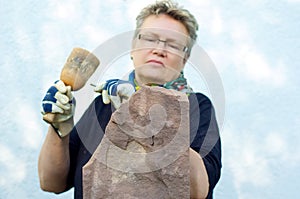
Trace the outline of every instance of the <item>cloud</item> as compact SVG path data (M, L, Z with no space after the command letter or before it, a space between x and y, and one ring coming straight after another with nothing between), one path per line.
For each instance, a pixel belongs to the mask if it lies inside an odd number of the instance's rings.
M18 121L18 128L23 130L22 131L22 141L21 145L28 150L29 149L38 149L41 144L42 139L43 135L47 132L42 133L42 118L41 114L38 113L39 109L31 107L28 103L25 103L24 98L22 103L18 103L20 107L17 107L18 112L17 112L15 121Z
M282 86L284 85L286 80L285 73L285 67L281 65L273 66L270 65L267 60L266 57L253 46L245 44L241 44L241 46L237 47L236 48L235 57L236 65L238 68L238 70L241 74L249 79L261 84L265 84L265 83L276 86Z
M227 156L225 156L224 165L228 166L234 178L233 181L235 186L237 190L241 190L242 186L248 183L254 186L261 187L259 186L266 187L272 182L272 174L269 168L270 167L269 163L265 157L265 153L262 152L260 144L260 140L254 135L249 132L242 131L232 128L228 128L228 124L223 131L223 144L227 148L223 151L226 151Z
M273 25L280 25L281 22L282 24L282 19L280 18L279 13L277 13L271 10L262 10L258 13L260 13L262 19L267 23Z
M185 4L194 6L199 7L205 6L209 6L211 2L206 0L196 0L198 1L192 0L185 0L180 2L183 2L179 4L184 4L185 6Z
M220 13L220 10L216 8L213 11L213 16L211 24L212 24L211 27L211 32L215 35L219 34L223 32L223 22L222 17Z
M300 159L300 155L294 152L300 150L297 142L299 139L299 133L287 133L285 128L270 128L266 131L256 127L261 125L264 121L259 121L254 120L249 124L252 128L246 130L227 123L222 133L223 151L224 155L223 162L224 167L228 169L224 172L229 172L233 177L232 181L235 189L239 196L238 198L255 198L257 192L266 188L277 186L278 180L285 179L286 175L289 175L289 171L292 172L299 167ZM245 187L253 187L250 189L245 189ZM256 190L253 194L250 190ZM256 128L256 132L252 131Z
M32 58L36 58L34 56L36 52L35 53L35 48L33 44L33 39L29 33L23 28L21 24L17 25L16 26L13 33L14 35L14 39L18 47L18 48L16 51L22 61L31 61Z
M289 3L300 3L300 0L285 0Z
M59 1L55 0L53 1L49 1L50 5L50 9L51 7L53 10L53 12L49 13L53 17L58 20L69 21L67 22L72 22L73 20L78 21L81 17L82 12L77 12L82 10L80 8L82 5L80 0L73 0Z
M13 153L10 148L0 143L1 158L0 159L0 175L2 176L0 179L0 187L10 187L11 185L19 183L23 181L26 175L26 166L25 162L20 159L18 155Z
M285 65L279 58L271 63L267 58L266 55L257 48L252 38L251 31L249 31L247 26L242 24L243 22L233 24L232 29L231 36L233 40L233 52L232 56L236 70L239 74L254 82L261 84L271 85L276 87L280 87L285 84L287 79L286 75Z
M199 41L206 37L213 37L212 41L208 41L209 45L206 49L218 69L222 74L231 71L236 73L235 77L261 85L270 86L276 88L285 86L287 84L288 74L286 65L281 57L270 57L255 39L260 30L259 28L250 29L251 21L246 21L247 15L241 17L241 19L232 18L224 16L225 10L215 5L210 5L208 8L201 4L201 12L196 12L196 18L199 19L200 29ZM281 22L276 14L270 11L257 16L257 18L262 18L264 24L277 24ZM260 1L255 1L256 5L263 3ZM210 36L206 36L205 34L210 34ZM205 44L206 41L200 41Z
M236 72L238 77L255 83L259 85L271 86L276 88L284 86L287 84L288 74L286 63L283 62L283 58L279 57L271 57L265 50L264 43L256 43L259 41L256 38L261 31L261 27L257 27L257 25L253 24L253 17L249 18L250 17L247 13L249 10L237 20L234 15L224 16L225 9L217 5L211 5L207 8L203 5L198 8L201 8L201 12L196 12L200 25L201 32L198 34L205 34L205 32L210 31L214 38L210 43L207 49L215 62L220 72L225 72L229 70ZM268 9L259 9L258 14L256 18L261 19L261 24L277 25L281 23L281 19L279 13ZM253 8L259 7L263 8L263 1L259 0L246 2ZM206 38L202 36L198 38L200 39Z
M273 133L269 133L265 138L265 148L267 149L271 149L273 150L269 150L269 154L281 156L281 155L286 154L288 149L287 146L285 138L280 134L276 132L271 132Z
M135 24L135 20L137 16L141 10L142 9L149 4L153 2L144 3L146 2L144 1L133 0L131 1L129 1L131 2L126 4L127 9L126 7L127 14L126 19L127 20L131 23L132 21L132 24Z

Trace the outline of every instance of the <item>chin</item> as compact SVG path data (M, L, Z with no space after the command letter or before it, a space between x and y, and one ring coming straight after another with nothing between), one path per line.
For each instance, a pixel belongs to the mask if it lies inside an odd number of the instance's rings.
M165 80L161 78L157 78L158 76L159 75L152 74L150 75L142 75L140 76L142 81L143 81L143 84L164 84L166 81Z
M159 84L161 85L166 83L167 82L171 81L179 76L180 72L176 72L175 70L171 70L164 67L158 67L151 65L150 65L146 64L148 65L143 65L139 67L136 67L135 70L136 75L140 77L139 79L141 80L143 84L148 84L150 83Z
M145 85L150 84L157 84L161 85L165 83L165 81L155 78L147 77L148 78L143 80L143 84L147 84Z

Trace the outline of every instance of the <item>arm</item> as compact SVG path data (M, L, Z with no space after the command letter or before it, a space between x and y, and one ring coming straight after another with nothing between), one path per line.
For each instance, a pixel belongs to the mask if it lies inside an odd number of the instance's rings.
M221 169L221 145L218 127L213 106L209 99L205 95L201 94L198 94L189 96L191 108L190 117L190 124L191 136L192 140L190 152L190 164L191 186L191 196L198 196L194 198L212 198L214 188L218 181L219 181ZM194 189L194 193L192 192Z
M38 163L38 171L41 189L45 191L53 192L58 193L62 192L66 190L67 184L67 178L69 170L70 165L69 148L69 135L62 138L59 137L55 131L52 126L49 126L48 132L40 153ZM69 132L73 126L73 118L71 118L65 122L60 124L60 130Z
M189 150L190 162L190 198L195 199L201 199L206 197L208 193L209 188L209 184L207 172L203 161L199 154L197 152L190 148Z
M48 132L40 153L38 163L38 171L40 182L41 189L46 191L58 193L62 192L66 190L67 182L67 178L69 170L70 165L69 144L69 134L73 127L74 126L73 115L75 107L75 100L72 95L70 86L65 86L62 81L56 81L53 86L49 88L42 102L42 112L44 120L51 124L48 130ZM60 134L59 137L54 127L58 130Z

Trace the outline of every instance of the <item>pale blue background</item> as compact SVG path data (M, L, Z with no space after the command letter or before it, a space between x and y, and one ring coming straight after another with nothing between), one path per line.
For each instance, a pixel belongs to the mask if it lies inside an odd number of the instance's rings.
M223 167L221 179L215 190L215 198L246 199L260 198L264 199L299 198L300 136L299 132L300 124L299 66L300 0L246 0L242 1L224 0L219 1L191 0L179 0L180 4L194 13L200 25L198 43L208 54L215 64L221 76L226 96L226 113L225 122L221 132L223 152ZM40 102L47 88L57 79L63 64L71 49L76 46L92 50L103 42L120 33L133 30L136 16L139 10L151 1L123 0L71 0L62 1L56 0L47 1L33 0L24 1L18 0L7 1L1 0L0 11L0 65L1 73L0 118L0 198L7 199L23 198L22 199L72 198L72 191L59 195L43 192L39 187L37 172L37 158L46 133L47 125L42 121L40 113ZM204 84L198 83L194 77L187 76L194 89L209 94ZM108 71L108 77L115 74Z

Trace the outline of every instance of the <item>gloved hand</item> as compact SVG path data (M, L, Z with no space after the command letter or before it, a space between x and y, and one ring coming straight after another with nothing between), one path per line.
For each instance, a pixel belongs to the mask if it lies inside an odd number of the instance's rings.
M46 121L49 123L57 130L60 130L61 126L61 122L62 123L68 120L73 116L75 108L75 100L72 95L70 86L66 86L61 80L57 81L56 81L54 85L50 87L45 96L42 102L42 109L41 113L45 116L47 113L54 114L56 115L50 119L53 121ZM63 136L59 135L62 137L69 133L70 132L62 132ZM64 129L66 128L61 127Z
M95 87L94 91L102 94L102 99L104 104L108 104L111 102L116 109L120 108L121 103L129 99L131 95L135 92L135 87L133 83L132 82L118 79L110 79L105 82L100 84Z

